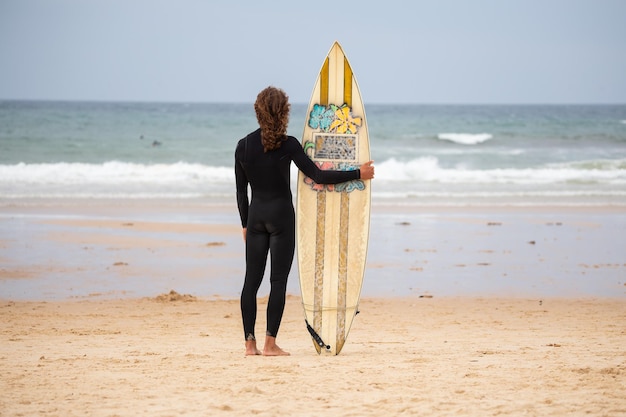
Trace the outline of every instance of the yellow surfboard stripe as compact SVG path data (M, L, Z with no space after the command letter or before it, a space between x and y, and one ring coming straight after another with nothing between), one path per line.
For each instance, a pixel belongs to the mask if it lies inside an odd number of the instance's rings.
M344 103L348 105L351 109L352 105L352 79L353 75L352 70L346 57L344 57Z
M314 311L313 328L319 333L322 327L323 291L324 269L324 255L325 231L326 191L321 191L317 193L317 212L316 235L315 258ZM319 352L321 348L316 343L315 345Z
M320 75L321 79L320 80L320 100L319 104L325 106L329 105L329 63L330 59L327 57L323 65Z
M347 290L348 266L348 246L349 224L349 206L350 200L349 193L344 191L341 195L340 208L339 246L338 286L337 291L337 335L336 339L337 349L336 351L339 352L345 343L346 333L345 327L346 321L346 306L347 302L346 298Z
M341 192L340 213L339 242L339 255L337 299L337 336L336 341L337 347L336 351L339 352L342 348L345 342L346 334L345 328L346 320L346 302L348 271L349 214L350 198L350 194L346 191ZM344 56L344 70L343 95L344 103L351 107L352 105L352 88L353 74L350 65Z

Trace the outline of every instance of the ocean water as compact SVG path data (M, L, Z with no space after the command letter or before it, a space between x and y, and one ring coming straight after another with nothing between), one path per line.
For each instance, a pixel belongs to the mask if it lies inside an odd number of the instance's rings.
M376 179L371 186L373 203L445 206L515 205L607 205L626 206L626 105L373 105L366 105L372 156L376 164ZM252 104L45 102L0 101L0 201L18 204L21 199L134 198L200 199L219 202L234 200L234 151L237 140L257 127ZM293 104L289 132L300 139L307 114L305 104Z

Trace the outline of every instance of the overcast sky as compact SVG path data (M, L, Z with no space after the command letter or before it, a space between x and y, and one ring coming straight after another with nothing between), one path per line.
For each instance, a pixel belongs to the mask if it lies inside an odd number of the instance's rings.
M626 0L392 0L376 1L220 0L0 0L0 99L97 100L211 102L252 102L259 90L270 84L285 89L293 102L307 103L322 61L335 40L340 41L350 61L365 101L371 103L626 103Z

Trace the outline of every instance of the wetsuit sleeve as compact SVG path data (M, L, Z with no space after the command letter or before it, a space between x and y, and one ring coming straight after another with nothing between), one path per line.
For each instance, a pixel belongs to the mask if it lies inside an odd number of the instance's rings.
M245 152L244 139L238 143L235 153L235 168L236 190L237 203L241 221L242 227L247 227L249 203L248 194L248 184L249 182L245 171L243 167L244 152Z
M298 168L307 176L313 180L316 184L335 184L348 181L355 180L360 178L360 170L345 171L323 170L318 167L306 154L295 138L293 140L290 144L291 155L292 159ZM293 144L295 141L295 147Z

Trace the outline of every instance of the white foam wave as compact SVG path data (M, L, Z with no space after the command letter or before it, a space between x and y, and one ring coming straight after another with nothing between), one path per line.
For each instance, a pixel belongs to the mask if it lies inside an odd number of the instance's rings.
M489 140L493 138L492 134L484 133L477 134L461 133L441 133L437 135L437 139L453 142L458 144L467 145L474 145L482 143Z
M201 196L232 194L234 175L232 168L210 166L180 162L172 164L141 164L112 161L101 164L68 163L0 165L0 198L183 198L193 198Z
M376 165L376 179L391 182L422 182L456 184L511 184L528 185L574 183L596 183L614 185L626 185L626 160L608 161L585 161L534 168L515 168L475 170L462 168L442 168L437 158L433 157L424 157L413 160L402 162L393 158Z
M51 185L109 185L132 184L155 184L184 186L192 184L223 182L231 182L234 178L233 170L225 167L217 167L180 162L172 164L140 164L111 161L101 164L71 163L59 163L0 165L0 184L11 183Z
M69 163L0 165L0 199L31 198L178 198L182 199L206 197L233 198L235 181L233 168L181 162L170 164L141 164L112 161L101 164ZM471 169L462 166L444 167L436 157L428 156L406 161L391 158L376 164L376 178L373 188L375 195L412 197L424 195L443 198L447 195L463 196L465 192L475 196L502 197L496 193L530 193L537 196L540 191L557 197L560 192L567 192L569 196L621 196L626 190L626 159L580 161L529 168ZM292 190L296 189L297 169L292 163Z

